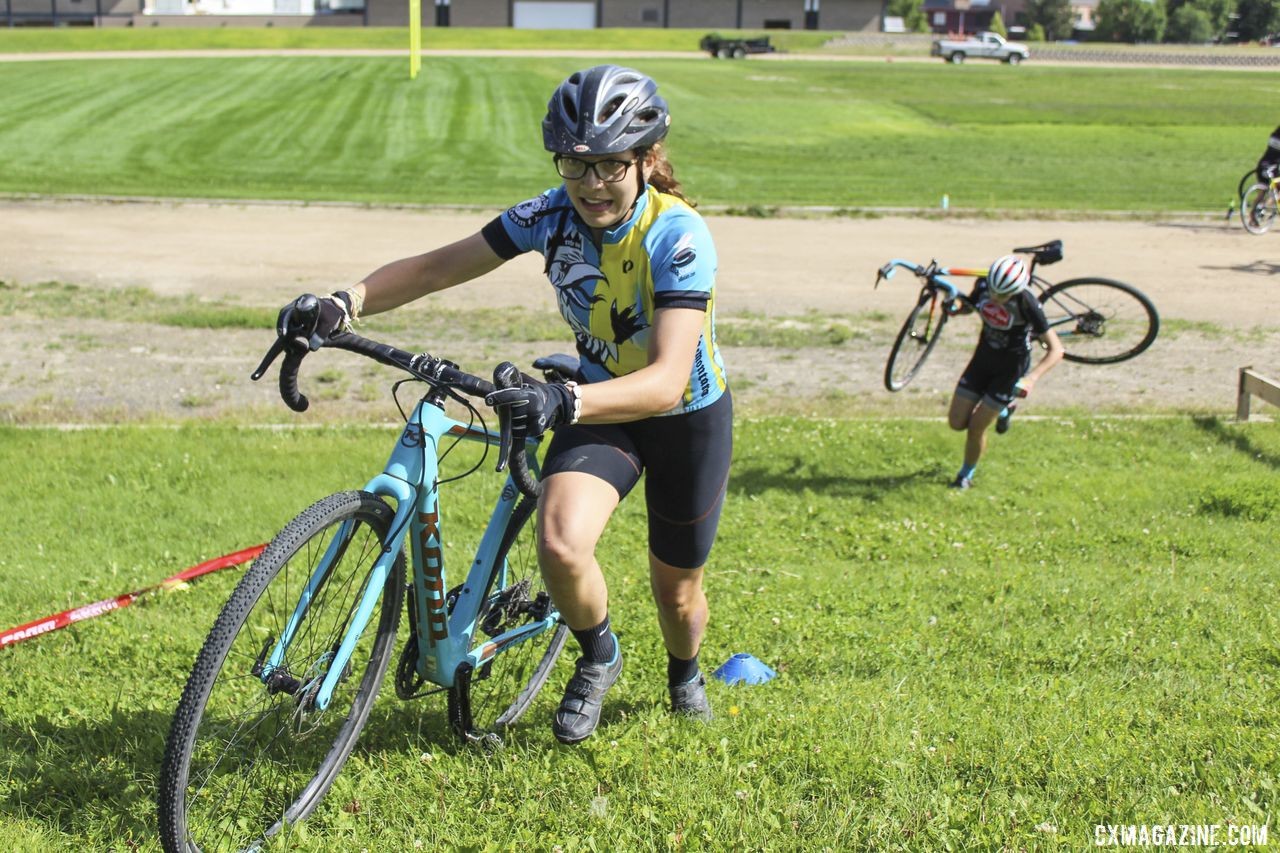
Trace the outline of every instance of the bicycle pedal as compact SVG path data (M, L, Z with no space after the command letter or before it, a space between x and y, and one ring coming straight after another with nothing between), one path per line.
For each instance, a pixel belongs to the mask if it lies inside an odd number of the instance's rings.
M469 730L464 733L464 738L467 744L479 747L489 752L494 752L503 748L504 743L501 737L497 734L493 732L484 732Z

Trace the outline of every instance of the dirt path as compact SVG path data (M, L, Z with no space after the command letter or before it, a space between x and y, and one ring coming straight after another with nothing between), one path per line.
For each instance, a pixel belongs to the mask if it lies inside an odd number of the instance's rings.
M1097 274L1130 282L1145 291L1159 307L1166 331L1148 353L1124 365L1100 368L1066 365L1037 394L1043 407L1231 410L1237 368L1246 364L1280 374L1280 326L1271 309L1280 283L1280 235L1253 236L1218 222L1086 222L884 219L760 219L708 216L721 259L719 308L723 316L883 312L895 318L905 315L915 288L906 274L873 291L874 270L890 257L981 266L1011 247L1062 238L1067 259L1045 271L1052 280ZM495 213L252 204L32 202L0 201L0 280L26 284L51 280L101 287L144 286L162 294L194 294L272 308L304 290L323 292L355 280L381 263L473 233ZM52 349L40 342L70 332L21 319L0 333L0 367L10 379L0 391L0 406L54 409L68 393L84 406L183 415L193 413L168 384L220 386L198 414L245 402L270 403L268 394L236 390L229 365L252 359L260 336L228 334L219 341L229 350L214 360L192 356L206 332L149 327L148 340L112 343L109 330L99 329L93 359L111 366L118 395L94 393L73 376L74 344ZM745 395L766 401L783 388L787 397L824 400L853 411L935 411L941 406L973 340L971 328L955 332L907 394L889 395L878 386L892 332L878 327L868 339L833 348L784 351L737 346L725 356ZM435 297L442 306L465 308L517 305L546 311L553 306L538 260L527 255L474 284Z

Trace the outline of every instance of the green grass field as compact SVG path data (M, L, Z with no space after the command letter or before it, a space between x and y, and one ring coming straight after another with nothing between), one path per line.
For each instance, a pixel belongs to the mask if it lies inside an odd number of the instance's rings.
M729 501L707 583L713 618L702 659L710 669L735 652L752 652L781 673L759 687L711 686L718 719L707 727L670 721L663 709L663 660L639 548L644 522L640 502L628 500L600 548L628 664L596 737L579 748L559 747L547 722L565 669L496 756L462 748L448 735L440 696L405 706L386 686L356 754L291 850L502 849L1082 849L1099 823L1269 823L1273 835L1280 773L1280 594L1274 569L1280 427L1204 419L1028 421L994 444L974 492L952 493L942 487L958 459L959 439L936 422L774 420L740 422ZM146 585L190 564L262 541L313 498L363 482L385 459L394 427L280 431L207 424L69 432L0 428L4 467L0 504L16 509L0 559L0 627ZM234 569L59 633L0 651L0 846L7 850L155 849L153 788L169 718L202 637L238 575ZM446 493L444 536L456 565L476 534L457 521L484 513L479 475Z
M1260 107L1280 94L1276 75L1221 71L1067 68L849 62L722 62L693 58L637 61L659 79L676 115L670 145L677 171L695 197L709 205L761 211L793 205L936 208L945 192L954 208L976 211L1220 211L1242 171L1255 161L1271 119ZM541 147L539 124L548 94L564 75L589 61L579 58L429 58L413 83L402 59L264 57L260 58L55 61L0 64L0 145L6 153L0 192L310 200L503 206L541 191L557 180Z
M386 684L357 751L314 817L275 850L566 849L1074 850L1092 846L1096 824L1276 824L1280 766L1280 589L1275 568L1280 426L1187 416L1133 420L1066 416L1018 422L1009 437L994 437L973 492L944 489L959 462L962 437L931 421L741 417L727 507L707 583L713 618L702 657L708 671L736 652L751 652L780 672L769 685L709 688L718 718L708 727L670 720L664 709L664 658L644 571L642 502L627 500L599 547L627 663L596 738L574 749L555 743L548 722L574 654L498 754L462 748L448 731L442 696L405 705ZM780 205L936 207L944 191L954 207L978 211L1220 210L1274 122L1276 75L1232 72L816 62L717 62L693 58L634 61L658 77L676 112L671 155L689 190L706 204L765 213ZM588 59L429 58L412 84L401 58L258 58L0 62L0 192L501 206L540 191L555 180L537 130L550 87ZM0 553L0 628L146 586L196 562L264 541L315 498L362 484L385 462L395 427L263 429L246 413L231 420L76 430L0 426L0 505L10 510ZM0 654L0 851L156 849L155 784L170 719L198 646L241 573L232 569ZM0 287L0 317L68 319L220 329L263 328L274 314L254 306L53 284ZM0 52L190 48L401 47L402 30L0 31ZM782 327L745 314L722 318L726 342L785 348L843 344L870 327L891 333L898 317L798 315ZM471 311L377 317L376 328L511 343L561 332L552 314ZM451 574L467 563L495 478L484 473L448 488L443 529ZM692 50L690 33L603 33L613 49ZM425 47L487 47L492 31L428 31ZM307 377L313 392L362 381L330 369ZM1186 320L1167 324L1164 335L1228 333ZM505 47L539 47L546 35L505 33ZM602 34L556 35L561 47L592 47ZM791 50L820 49L796 32ZM468 468L460 450L447 474Z

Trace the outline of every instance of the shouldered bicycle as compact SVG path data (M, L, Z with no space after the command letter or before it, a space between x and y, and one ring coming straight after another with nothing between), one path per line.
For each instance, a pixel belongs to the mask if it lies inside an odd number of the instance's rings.
M538 495L536 441L513 435L510 414L498 409L499 432L489 431L471 399L521 382L520 372L507 361L495 370L493 383L464 372L445 359L398 349L346 332L325 343L391 365L425 384L427 390L407 420L385 467L362 488L322 498L283 528L244 576L218 616L189 676L168 737L159 786L160 837L166 851L257 850L314 811L351 753L393 658L401 606L407 604L410 631L395 668L395 691L402 700L446 690L449 724L466 741L496 746L502 730L520 718L545 683L568 634L540 578L530 520ZM491 448L497 448L497 471L510 467L465 578L453 587L447 579L442 492L439 463L459 441L480 442L484 455L467 474L479 469ZM305 411L308 402L298 389L298 368L307 347L278 339L253 375L257 380L283 351L279 391L291 409ZM472 416L465 424L445 414L446 400L459 402ZM568 370L566 357L556 364L534 363L551 371ZM406 573L405 541L411 552L410 570Z
M1063 256L1062 241L1056 240L1042 245L1012 249L1015 253L1031 255L1031 285L1042 306L1050 327L1056 331L1063 344L1067 361L1091 364L1107 364L1125 361L1147 350L1159 331L1158 313L1149 298L1135 287L1112 279L1089 277L1072 279L1054 284L1035 274L1036 268L1058 262ZM958 309L965 297L949 276L986 277L986 268L941 267L933 260L926 266L895 258L877 270L876 285L893 276L897 268L907 268L923 282L918 298L896 338L885 367L884 384L889 391L899 391L912 381L934 349L950 316Z

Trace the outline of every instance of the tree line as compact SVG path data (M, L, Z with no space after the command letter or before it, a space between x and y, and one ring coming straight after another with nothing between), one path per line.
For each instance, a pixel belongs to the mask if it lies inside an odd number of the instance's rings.
M1075 29L1076 15L1070 0L1029 0L1020 18L1025 18L1028 41L1085 38L1091 40L1136 43L1192 43L1270 41L1273 34L1280 34L1280 0L1099 0L1093 12L1094 31L1082 34ZM919 32L929 32L928 18L920 0L889 0L886 14L903 18L907 29ZM1003 20L997 11L989 27L1007 36Z

